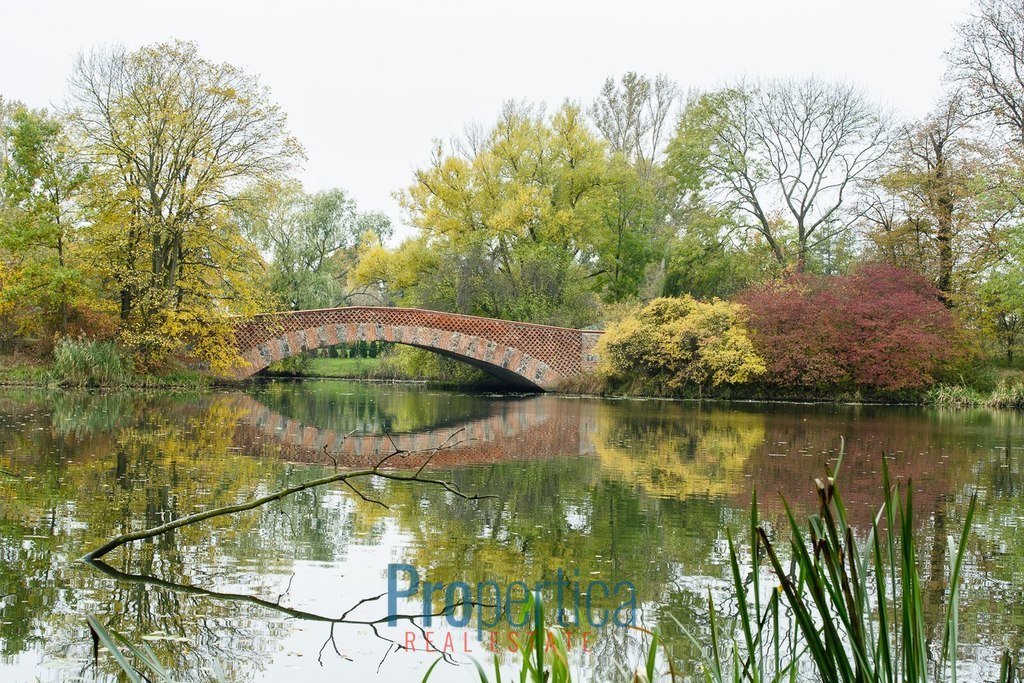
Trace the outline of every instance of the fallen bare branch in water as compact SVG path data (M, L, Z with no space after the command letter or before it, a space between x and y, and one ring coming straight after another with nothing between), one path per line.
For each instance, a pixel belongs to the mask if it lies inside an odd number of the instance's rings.
M297 620L330 624L330 631L319 653L322 667L322 655L328 644L332 645L339 657L346 658L337 648L333 637L335 625L352 625L369 627L378 639L389 643L388 651L406 649L405 645L383 635L379 632L378 627L392 620L408 622L411 626L424 633L423 626L416 621L428 615L398 613L370 619L360 619L350 618L351 613L363 606L387 596L386 592L359 600L342 613L339 618L281 605L279 601L272 601L249 594L217 591L175 582L144 574L130 574L117 569L101 560L85 560L89 566L116 580L128 583L153 586L188 595L222 601L244 603L271 610ZM458 609L468 607L496 607L492 604L471 601L459 601L431 614L431 618L446 617ZM450 654L439 649L427 639L426 646L432 651L444 656L446 661L455 663Z
M343 483L364 501L381 506L386 509L390 510L390 507L385 503L377 499L369 498L348 481L346 479Z
M329 452L329 447L325 444L323 448L324 455L333 462L334 469L337 471L339 464L337 457L336 457ZM344 435L341 443L342 443L354 434L355 434L357 430L353 430ZM382 463L378 463L376 467L380 467Z
M393 481L414 482L438 486L459 497L468 500L480 500L497 497L493 495L465 494L453 482L422 477L423 465L412 475L403 475L379 469L390 459L398 455L410 455L416 453L430 453L427 462L440 450L453 447L462 442L453 442L451 436L437 448L414 451L400 449L388 433L394 450L379 460L373 468L346 472L337 472L328 476L308 481L244 503L214 508L176 519L158 526L127 533L118 536L83 556L83 560L89 562L98 560L116 548L134 541L153 538L178 528L194 524L217 517L248 511L306 490L338 482L344 483L365 501L387 507L383 502L367 498L351 484L351 480L374 477Z

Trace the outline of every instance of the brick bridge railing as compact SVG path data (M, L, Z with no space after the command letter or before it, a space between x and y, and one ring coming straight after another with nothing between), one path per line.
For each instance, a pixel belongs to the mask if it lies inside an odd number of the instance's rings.
M565 378L592 371L596 363L594 348L601 332L532 324L417 309L382 307L349 307L265 314L238 321L235 328L235 345L245 363L235 374L236 380L248 377L278 360L309 350L360 340L393 342L430 350L470 364L521 388L547 390L555 387Z

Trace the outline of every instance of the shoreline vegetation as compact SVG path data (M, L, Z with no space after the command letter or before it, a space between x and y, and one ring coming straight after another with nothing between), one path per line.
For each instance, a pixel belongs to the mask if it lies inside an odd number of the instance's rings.
M0 386L80 387L84 388L205 390L215 384L210 377L201 372L169 365L156 371L138 371L129 355L112 342L65 338L58 341L53 350L51 359L23 354L0 355Z
M1024 370L988 366L974 371L971 382L963 378L937 383L926 389L895 392L869 392L853 388L791 389L756 383L709 388L672 389L635 377L629 382L600 373L567 379L556 393L563 395L684 400L877 404L884 405L920 405L950 408L1024 409ZM220 386L232 387L239 384L217 382L201 372L173 366L158 374L136 372L112 343L76 340L60 342L51 361L24 355L0 356L0 386L75 387L81 388L204 391ZM272 366L264 378L296 381L326 379L424 384L441 388L487 391L508 390L498 381L475 369L416 350L400 348L392 350L376 349L376 357L302 357Z

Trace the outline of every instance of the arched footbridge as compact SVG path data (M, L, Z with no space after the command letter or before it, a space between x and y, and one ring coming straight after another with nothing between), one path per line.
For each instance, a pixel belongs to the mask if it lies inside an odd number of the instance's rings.
M537 390L552 390L567 378L593 371L597 360L594 351L600 332L518 322L410 308L352 307L262 314L238 320L234 333L236 349L245 362L236 372L233 379L243 379L257 373L273 362L310 350L359 341L382 341L422 348L472 365L518 388Z

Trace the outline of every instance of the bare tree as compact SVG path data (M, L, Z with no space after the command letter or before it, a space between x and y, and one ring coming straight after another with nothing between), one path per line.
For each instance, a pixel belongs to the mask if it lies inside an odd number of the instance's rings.
M970 114L991 116L998 125L1008 128L1015 140L1024 146L1024 4L1013 0L980 0L971 18L957 27L958 43L946 54L950 65L950 77L964 89Z
M699 176L692 183L713 203L740 219L741 224L761 234L778 262L803 271L810 253L818 246L830 244L848 231L853 221L854 196L871 179L890 148L889 126L881 112L854 87L812 79L803 81L776 81L748 84L700 96L689 103L681 119L679 133L670 152L677 175Z
M621 84L617 84L612 77L607 78L598 97L590 108L589 113L599 131L608 142L613 152L621 153L635 163L648 169L652 167L663 151L667 135L667 123L679 99L679 89L675 82L663 75L656 76L653 80L646 76L629 72L622 76Z

